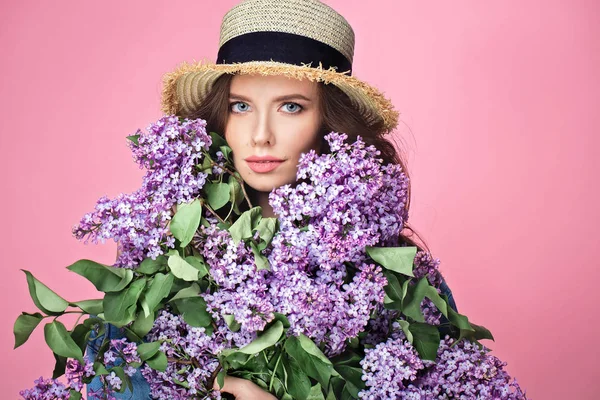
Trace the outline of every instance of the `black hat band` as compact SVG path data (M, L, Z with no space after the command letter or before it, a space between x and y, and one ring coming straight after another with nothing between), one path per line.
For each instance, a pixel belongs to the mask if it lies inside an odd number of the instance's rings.
M228 64L255 61L272 61L286 63L300 66L304 64L312 63L311 67L317 67L320 63L325 70L335 66L339 72L351 71L353 65L338 50L324 43L301 35L279 32L254 32L237 36L229 40L220 47L218 54L216 64Z

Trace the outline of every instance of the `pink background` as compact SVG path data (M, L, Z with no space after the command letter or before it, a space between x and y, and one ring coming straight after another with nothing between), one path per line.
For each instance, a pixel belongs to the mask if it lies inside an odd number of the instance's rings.
M422 2L330 0L330 4L347 18L357 32L355 75L385 90L401 112L402 124L398 132L408 150L414 192L411 217L413 225L424 235L454 292L460 310L492 330L497 340L489 344L533 399L593 399L600 388L597 341L600 334L597 287L599 275L596 226L599 216L597 179L599 139L600 8L594 0L565 1L437 2L435 6ZM50 376L54 362L39 328L28 343L13 352L12 324L21 311L34 311L20 267L28 270L73 301L94 296L93 286L63 268L81 257L112 263L117 245L85 246L71 237L70 229L100 196L132 191L140 185L142 173L132 161L125 137L159 118L160 77L181 61L216 57L220 18L236 1L185 1L167 2L129 1L3 2L0 8L0 85L2 117L0 121L3 228L0 241L3 254L1 354L3 398L14 398L39 375Z

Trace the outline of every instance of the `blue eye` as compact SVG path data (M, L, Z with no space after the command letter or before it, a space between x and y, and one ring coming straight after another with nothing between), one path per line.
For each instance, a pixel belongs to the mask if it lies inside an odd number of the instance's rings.
M242 113L248 110L249 109L249 105L246 103L237 101L239 102L230 103L230 110L235 113ZM239 107L236 110L236 106L241 106Z
M287 112L290 113L296 113L300 112L303 108L302 106L296 103L295 103L289 102L291 103L285 103L284 106L285 107ZM288 106L292 106L291 108Z

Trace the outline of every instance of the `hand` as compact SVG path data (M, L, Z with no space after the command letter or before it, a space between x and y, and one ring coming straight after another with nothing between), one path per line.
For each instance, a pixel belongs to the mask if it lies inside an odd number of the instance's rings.
M223 389L221 387L220 391L232 394L236 400L278 400L273 395L267 392L249 380L233 377L225 376ZM216 378L214 384L214 389L219 390L219 386Z

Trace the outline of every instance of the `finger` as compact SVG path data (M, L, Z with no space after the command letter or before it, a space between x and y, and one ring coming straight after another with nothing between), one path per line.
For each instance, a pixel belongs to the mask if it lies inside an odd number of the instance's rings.
M225 376L224 381L223 387L219 389L218 379L214 379L213 389L223 392L232 394L236 396L240 393L241 387L245 380L235 377Z

